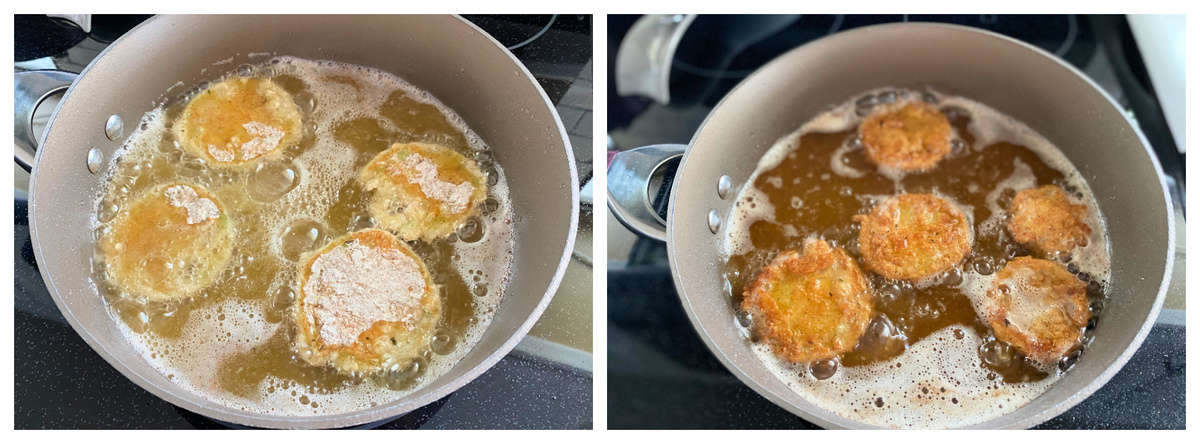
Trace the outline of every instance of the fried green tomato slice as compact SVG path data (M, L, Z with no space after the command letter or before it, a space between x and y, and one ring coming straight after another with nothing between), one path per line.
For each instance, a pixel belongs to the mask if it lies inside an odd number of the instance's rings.
M1032 360L1044 364L1052 363L1081 342L1085 328L1091 316L1086 293L1086 284L1057 262L1027 257L1017 257L1005 265L998 273L982 304L983 315L998 339L1012 345Z
M887 278L917 281L934 276L959 264L972 249L973 232L963 212L947 200L932 194L901 194L887 199L876 207L868 214L853 217L861 224L858 240L860 253L867 268Z
M289 93L271 80L253 77L235 77L212 85L190 100L172 128L176 141L188 152L215 166L234 166L246 164L298 143L303 135L301 112Z
M765 340L776 355L791 362L802 363L834 357L853 349L866 329L873 312L870 283L853 259L842 249L833 247L823 240L811 240L805 244L803 254L794 250L781 252L757 276L744 292L742 309L750 315L754 328Z
M298 296L293 302L292 319L296 327L294 346L298 356L310 365L331 367L343 374L359 376L388 371L402 370L429 350L434 329L439 321L442 307L438 289L422 260L403 242L387 231L370 228L345 235L302 258L298 283Z
M366 165L358 176L365 189L373 192L369 198L368 211L380 227L392 231L405 240L432 240L448 236L477 212L487 193L486 177L472 160L447 147L422 143L395 144L380 153Z
M920 101L910 101L891 105L880 106L865 118L858 128L867 158L877 165L905 172L919 172L931 170L950 152L951 126L946 116L934 106Z
M1067 194L1062 188L1055 185L1046 185L1040 187L1022 190L1015 195L1010 206L1011 217L1007 225L1008 230L1016 241L1040 253L1053 255L1069 252L1077 246L1086 246L1092 230L1084 220L1087 210L1085 205L1072 203Z
M172 183L154 187L139 196L118 213L99 241L108 280L134 299L149 302L167 302L186 298L213 284L231 260L234 228L216 198L200 187L182 183Z

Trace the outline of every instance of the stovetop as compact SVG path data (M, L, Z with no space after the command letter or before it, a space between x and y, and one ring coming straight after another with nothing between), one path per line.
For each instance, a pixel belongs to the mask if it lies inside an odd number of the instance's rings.
M54 304L37 269L30 240L24 191L18 188L15 204L15 317L15 351L14 424L17 429L98 428L218 428L233 427L171 405L130 382L92 351L67 323ZM592 381L590 363L591 332L567 331L558 325L578 317L590 321L592 312L576 313L579 303L555 309L569 298L580 298L578 287L590 289L590 257L577 254L570 267L581 270L565 278L555 299L531 333L515 350L477 379L444 398L401 417L368 426L382 428L525 429L590 429L592 425ZM591 20L589 16L522 15L518 16L465 16L505 45L531 71L558 110L572 140L581 181L591 177ZM76 25L47 17L17 15L14 19L17 69L60 69L79 72L110 43L149 16L91 16L91 32L84 32ZM590 224L581 224L579 237L590 237ZM590 292L585 307L590 310Z
M781 17L759 16L698 16L682 38L670 67L670 103L663 104L645 97L617 95L614 72L620 41L640 16L608 16L609 93L608 97L609 149L620 150L661 143L687 143L714 105L734 86L761 65L792 48L834 32L874 24L907 21L945 22L983 28L1021 39L1059 56L1086 73L1134 116L1159 156L1180 215L1184 190L1184 156L1177 151L1123 16L954 16L812 15ZM699 339L682 309L670 274L665 244L646 238L636 238L609 216L608 329L608 424L610 428L817 428L766 400L731 375ZM1039 427L1044 428L1132 428L1173 429L1184 428L1185 332L1182 310L1165 310L1137 353L1111 381L1083 402ZM1183 290L1182 266L1176 269L1180 302ZM1182 264L1186 258L1180 241L1176 261ZM1179 215L1177 230L1185 230Z

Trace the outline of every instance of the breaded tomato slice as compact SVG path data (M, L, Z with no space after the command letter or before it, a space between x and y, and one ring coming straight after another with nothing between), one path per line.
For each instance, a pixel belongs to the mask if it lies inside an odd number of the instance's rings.
M853 259L841 249L832 247L824 240L811 240L805 244L803 254L793 250L781 252L761 271L744 292L742 309L751 315L753 326L769 344L775 354L789 361L800 363L834 357L853 349L866 329L873 312L871 287L869 282Z
M1015 347L1032 360L1049 365L1080 343L1087 323L1091 316L1086 293L1086 284L1057 262L1027 257L1017 257L999 271L982 304L983 315L998 339Z
M973 231L964 213L946 199L932 194L902 194L889 198L877 206L868 214L855 216L855 220L860 222L859 247L863 260L867 268L887 278L916 281L934 276L960 263L971 250L973 241Z
M879 106L860 123L859 131L867 157L877 165L905 172L917 172L930 170L935 167L940 160L950 153L951 125L945 115L934 106L920 101L909 101L896 104Z
M1085 205L1072 203L1065 191L1056 185L1046 185L1040 187L1019 191L1013 199L1010 206L1011 217L1007 225L1008 230L1016 241L1040 253L1052 255L1067 252L1078 246L1086 246L1092 230L1084 220L1087 210Z
M376 229L366 229L340 237L301 260L298 297L294 300L292 314L296 327L295 348L301 359L314 366L329 366L344 374L359 375L403 369L430 349L433 332L440 318L442 306L438 289L422 260L403 242L387 231Z

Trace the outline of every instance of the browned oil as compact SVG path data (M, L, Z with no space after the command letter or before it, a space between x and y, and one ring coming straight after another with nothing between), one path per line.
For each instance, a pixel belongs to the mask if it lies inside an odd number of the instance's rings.
M215 383L222 391L244 398L261 397L260 384L270 375L286 383L266 388L270 392L300 387L306 393L332 393L358 381L329 369L307 365L293 353L289 309L295 295L296 255L322 247L327 241L372 224L366 208L367 193L353 180L345 180L323 216L299 222L303 234L310 227L315 235L291 242L286 233L271 232L263 221L288 210L250 198L256 169L230 170L213 169L176 147L169 131L162 136L157 148L131 153L117 161L97 213L100 231L113 217L114 211L154 185L178 181L201 184L220 200L224 210L236 223L234 258L218 280L200 294L178 302L148 303L131 299L103 278L102 259L95 274L103 295L119 319L136 334L178 341L190 322L222 322L227 313L199 315L200 310L233 299L248 301L260 311L249 314L280 326L270 338L241 352L225 356L219 365ZM462 341L470 328L478 323L476 297L500 288L488 288L479 270L462 271L453 243L478 241L483 220L477 219L469 221L470 232L433 242L414 241L409 244L424 261L440 289L443 311L430 351L411 366L370 378L379 385L398 390L410 389L427 368L432 354L447 355ZM412 99L404 89L392 91L373 114L390 120L389 125L373 117L350 118L332 126L332 138L354 148L354 172L393 143L416 141L444 144L478 161L494 186L499 175L488 152L469 145L467 135L451 124L436 106ZM292 161L314 146L316 138L312 113L306 113L304 140L265 164L290 168ZM272 78L299 101L313 96L302 79L284 74ZM168 129L187 101L180 100L164 109ZM349 75L324 79L360 89L359 81ZM490 218L497 206L497 197L491 196L481 218ZM274 243L282 243L284 257L272 252ZM316 409L318 405L301 395L297 400ZM196 319L200 316L214 316L218 319Z
M1064 174L1046 164L1035 152L1024 146L1003 142L978 147L968 128L970 117L962 112L946 111L962 142L932 172L909 174L896 181L879 173L861 148L835 153L844 142L858 146L856 130L831 133L810 133L802 135L779 165L760 173L752 184L773 205L774 216L753 222L748 228L752 247L746 253L729 257L724 274L735 311L740 307L745 287L781 250L801 249L805 239L814 234L844 249L861 263L857 246L858 226L852 216L869 212L873 203L867 196L884 196L904 193L937 193L973 210L975 238L971 254L953 270L946 272L936 284L923 288L871 274L875 310L903 334L884 341L861 340L857 347L839 358L842 366L861 366L892 359L923 338L948 326L962 326L987 339L979 354L984 365L1006 382L1038 381L1049 375L1045 370L1024 359L1016 350L993 338L988 327L976 313L968 296L959 287L965 266L985 276L996 272L1012 257L1035 254L1010 239L1007 233L985 234L982 225L992 214L986 203L987 194L1013 173L1015 159L1029 165L1038 185L1056 184L1072 190L1063 180ZM830 166L833 155L842 154L845 164L865 173L857 179L835 174ZM1100 286L1089 280L1089 297L1096 302L1103 296ZM1004 210L1015 193L1008 191L998 202ZM747 199L737 205L756 205ZM797 195L803 205L793 205Z

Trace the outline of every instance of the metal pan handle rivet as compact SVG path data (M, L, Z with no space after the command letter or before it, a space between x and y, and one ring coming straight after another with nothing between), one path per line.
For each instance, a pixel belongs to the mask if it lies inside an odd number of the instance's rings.
M92 147L87 154L87 169L93 174L97 174L101 169L103 163L104 153L97 147Z
M105 134L109 140L115 141L123 136L124 127L123 122L120 116L113 114L107 120L105 126Z
M716 210L709 210L707 217L708 226L713 234L717 234L721 224L721 218Z
M717 189L718 197L721 199L727 199L732 186L730 177L726 175L722 175L718 180Z

